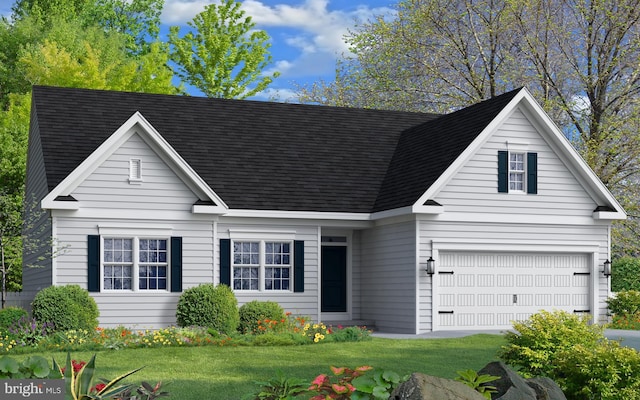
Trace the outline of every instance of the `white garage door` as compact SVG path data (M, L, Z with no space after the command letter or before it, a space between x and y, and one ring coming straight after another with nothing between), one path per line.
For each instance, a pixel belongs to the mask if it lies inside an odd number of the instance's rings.
M578 313L590 313L589 289L590 291L589 254L549 254L440 252L435 280L437 301L435 316L439 329L501 329L511 327L514 320L525 320L531 315L541 310L562 310Z

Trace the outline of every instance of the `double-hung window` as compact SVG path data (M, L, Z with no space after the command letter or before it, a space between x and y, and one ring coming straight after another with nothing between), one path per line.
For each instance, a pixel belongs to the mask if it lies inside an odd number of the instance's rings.
M164 238L112 237L103 237L102 283L104 291L115 290L146 291L158 290L163 291L168 290L169 269L168 246L168 239Z
M232 286L234 290L277 291L288 291L292 290L293 245L292 241L266 241L234 241L232 259Z
M525 153L509 152L509 192L524 192L525 188Z

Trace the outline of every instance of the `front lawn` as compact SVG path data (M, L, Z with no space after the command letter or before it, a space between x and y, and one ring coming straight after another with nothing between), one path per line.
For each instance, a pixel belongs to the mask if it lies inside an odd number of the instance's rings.
M143 380L154 384L161 379L172 400L210 399L215 400L229 399L238 400L257 389L256 381L264 381L275 377L280 370L287 376L305 379L310 382L321 373L330 374L329 366L357 367L363 365L369 365L377 369L390 370L402 375L418 372L454 379L458 370L479 369L489 362L496 360L496 352L505 342L503 336L485 334L453 339L408 339L402 340L375 338L367 341L342 343L326 343L292 346L258 346L244 347L222 346L141 348L99 351L96 358L97 376L111 379L120 374L144 365L144 369L127 380L136 384ZM67 353L57 352L37 352L48 359L55 357L58 362L64 362ZM71 352L73 359L88 361L93 352ZM29 355L14 355L15 359L23 359Z

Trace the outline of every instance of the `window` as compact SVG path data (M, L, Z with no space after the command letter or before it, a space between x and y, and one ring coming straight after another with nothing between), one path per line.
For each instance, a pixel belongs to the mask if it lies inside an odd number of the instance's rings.
M167 290L168 276L168 240L152 238L126 238L104 237L103 242L103 277L102 282L104 290L135 290L139 291L154 290Z
M537 194L538 167L537 162L537 153L533 152L498 151L498 192L503 193L518 193Z
M288 241L233 241L232 285L234 290L262 290L267 291L276 290L291 291L292 263L292 243Z
M509 155L509 191L517 191L524 192L525 184L525 165L524 161L525 155L524 153L515 153L511 152Z

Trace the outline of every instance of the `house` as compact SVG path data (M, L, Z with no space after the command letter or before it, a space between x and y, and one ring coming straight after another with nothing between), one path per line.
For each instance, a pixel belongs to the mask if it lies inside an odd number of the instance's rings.
M609 282L601 270L610 256L610 223L627 215L525 88L443 115L48 87L34 87L25 193L40 209L37 234L66 249L41 268L25 268L22 303L26 305L37 291L50 285L77 284L88 289L100 308L100 325L154 328L175 324L176 303L182 290L202 283L229 284L242 304L253 299L278 301L287 311L324 321L367 320L381 331L413 334L437 330L503 329L541 309L557 309L592 315L596 322L605 319Z

